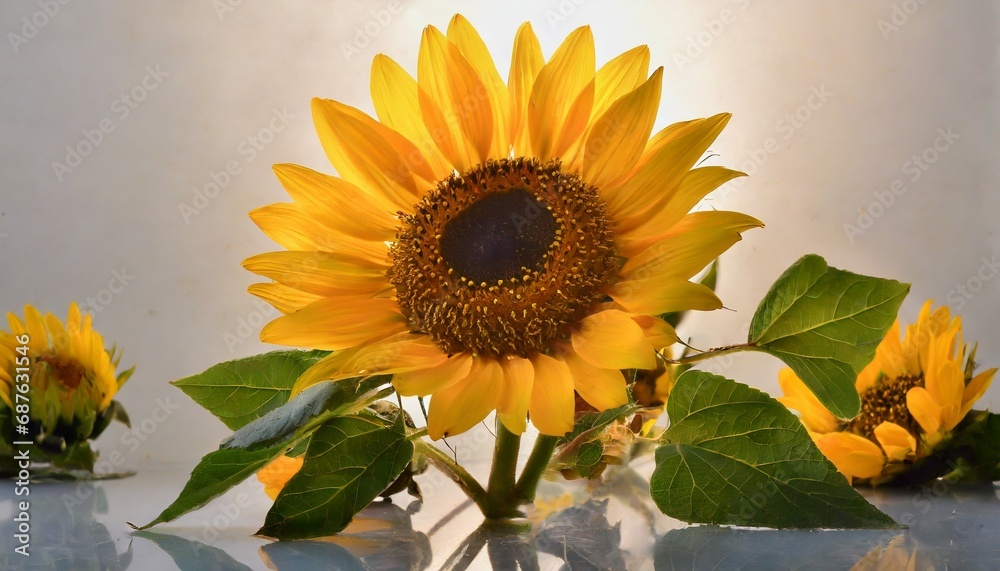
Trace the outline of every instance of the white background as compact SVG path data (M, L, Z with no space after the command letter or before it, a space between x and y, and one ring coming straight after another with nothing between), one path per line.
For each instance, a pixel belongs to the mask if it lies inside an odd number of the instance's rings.
M292 162L331 172L311 126L308 103L313 95L336 99L371 112L367 80L371 58L382 51L415 72L416 51L424 25L444 27L459 9L477 26L506 77L513 37L519 22L531 20L548 57L566 34L579 25L592 25L600 63L640 43L650 45L653 66L666 67L659 125L729 110L735 117L713 148L712 163L745 170L754 176L716 192L704 206L748 212L768 225L750 233L723 258L720 295L730 310L691 318L684 331L701 349L741 340L757 302L779 273L802 254L816 251L837 267L913 283L901 316L911 322L924 299L933 298L963 313L967 340L980 340L980 360L989 367L1000 363L1000 280L987 262L1000 257L997 157L1000 153L998 38L1000 3L984 1L777 1L601 2L592 0L504 3L435 2L187 1L138 5L130 2L70 2L45 17L41 1L3 2L0 10L0 308L21 313L24 302L64 316L69 301L94 298L95 325L126 350L123 364L137 364L137 373L119 396L139 428L136 442L117 427L99 441L104 455L120 448L124 467L195 461L227 434L224 426L167 383L218 362L271 349L256 341L264 317L244 289L256 279L239 266L246 256L277 249L247 218L248 210L287 198L269 169L274 162ZM740 356L714 369L775 394L778 362L764 356ZM233 161L240 172L196 214L185 218L180 210ZM67 146L78 146L103 120L111 132L70 172L55 173L53 162L67 164ZM940 152L926 151L948 129L959 136ZM124 116L122 96L133 91L144 99ZM918 172L908 160L926 152L934 161ZM998 407L1000 387L992 388L984 403ZM269 141L250 155L251 136ZM889 187L899 178L906 190L893 196ZM151 419L166 404L169 414L162 423ZM979 289L964 298L956 287ZM489 451L471 440L467 450ZM285 128L275 112L292 117Z

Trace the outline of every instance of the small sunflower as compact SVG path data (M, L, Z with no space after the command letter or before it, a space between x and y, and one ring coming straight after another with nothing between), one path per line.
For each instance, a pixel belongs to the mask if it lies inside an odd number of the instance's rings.
M909 326L901 339L899 321L895 323L877 349L874 360L859 374L855 384L862 401L861 413L848 423L841 422L821 404L817 398L791 370L786 368L779 373L779 383L785 396L779 399L786 407L799 411L803 423L825 455L849 478L882 482L906 470L915 462L931 454L966 416L975 402L985 393L997 369L993 368L973 376L975 347L971 349L962 342L961 317L951 315L948 307L940 307L933 311L930 299L923 305L916 323Z
M415 79L384 54L373 58L370 89L378 120L339 102L314 98L312 110L320 141L339 178L293 165L275 165L277 176L294 201L253 210L250 217L285 250L246 259L244 268L272 280L249 289L284 313L262 329L262 341L335 351L298 379L294 392L319 382L372 374L391 374L396 391L405 396L431 396L427 433L434 439L467 431L495 409L502 423L516 435L525 431L526 417L544 434L563 435L573 426L574 391L599 411L628 402L624 369L656 369L656 351L677 341L675 331L659 316L673 311L720 309L721 300L708 288L688 280L761 222L742 213L714 211L688 213L706 194L743 173L716 166L693 168L726 124L729 113L676 124L652 134L661 92L662 67L648 76L649 49L636 47L596 69L593 37L589 26L573 31L547 62L529 23L522 24L515 37L509 77L504 83L483 40L466 19L456 14L444 34L431 25L423 31Z
M23 321L13 313L7 313L9 331L0 331L0 399L7 408L14 410L15 379L18 373L25 373L19 359L27 357L31 436L43 451L57 457L73 447L97 436L114 417L127 423L123 409L112 400L132 372L131 368L116 376L116 369L121 355L105 349L102 335L93 329L91 315L81 313L75 303L71 303L65 324L50 312L43 317L37 309L30 305L25 306ZM29 338L27 345L17 341L24 334Z

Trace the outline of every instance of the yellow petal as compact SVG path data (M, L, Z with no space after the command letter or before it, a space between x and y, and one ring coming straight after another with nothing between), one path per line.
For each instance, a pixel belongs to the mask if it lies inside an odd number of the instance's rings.
M648 342L657 350L670 346L676 343L679 339L676 332L672 326L662 319L649 315L632 315L631 317L641 328Z
M308 293L276 282L254 284L248 287L248 293L257 296L273 306L282 313L287 314L299 310L323 297Z
M47 331L44 325L43 318L36 308L30 305L25 305L25 319L26 331L30 338L30 343L32 347L44 347L49 343Z
M604 369L593 366L575 354L570 352L563 359L569 367L573 377L575 389L585 401L595 408L600 411L626 404L628 400L625 378L619 369Z
M586 142L583 160L583 179L599 188L606 186L628 175L642 154L651 132L659 108L663 68L658 68L650 78L642 85L613 103L604 114L599 117L591 130Z
M459 434L468 430L480 422L499 405L504 387L504 376L501 366L496 360L483 358L476 361L468 377L441 390L433 395L430 402L428 414L428 435L434 440Z
M721 308L723 303L712 290L704 285L677 279L662 279L657 277L624 281L617 283L610 295L619 304L633 314L659 315L669 312L689 310L709 311Z
M421 369L396 374L392 382L398 393L403 396L428 396L465 378L469 375L474 360L469 353L459 353L450 357L442 364L432 368Z
M371 94L376 114L380 122L405 137L415 145L430 164L436 179L444 178L453 169L442 155L424 121L420 105L419 90L417 83L398 63L383 54L377 54L373 60L371 74Z
M282 455L271 462L257 472L257 478L264 486L265 492L273 501L287 483L301 468L304 462L304 455L293 457Z
M385 198L399 209L410 210L419 197L417 185L407 161L377 131L373 126L376 122L359 120L357 116L360 112L338 102L315 98L312 102L312 110L315 126L326 155L341 177L355 185L375 200Z
M376 374L392 374L440 366L448 358L428 336L421 334L402 333L374 342L331 354L317 362L298 378L293 386L292 396L317 383L330 380L334 381L352 377Z
M625 280L640 279L665 279L674 278L689 279L741 239L741 233L749 229L764 226L759 220L738 212L714 211L702 211L687 215L671 229L664 239L650 246L626 262L621 271Z
M288 164L276 164L273 169L279 181L295 202L306 208L309 214L333 230L362 240L377 241L392 240L395 234L396 222L393 214L398 207L381 195L373 197L364 193L356 186L340 178L323 174L298 165Z
M851 480L858 478L873 478L880 474L885 463L885 458L879 446L867 439L856 434L840 432L830 432L832 433L816 436L816 443L825 456L836 466L838 470Z
M593 36L589 26L583 26L570 33L551 58L539 71L532 88L528 110L529 133L533 152L543 162L555 157L556 147L562 136L563 129L579 129L579 121L574 121L571 126L568 120L571 109L588 86L592 91L595 72L595 53ZM586 109L588 119L592 106L594 94L590 91L590 104Z
M252 221L270 238L283 247L289 250L320 250L325 248L323 242L327 235L335 233L334 229L323 224L295 204L277 203L255 209L248 214Z
M579 329L572 334L572 344L577 355L595 367L607 369L654 369L656 365L655 354L641 327L627 314L618 310L606 310L588 316L581 320Z
M724 113L705 119L694 121L673 132L660 143L660 147L639 167L635 174L619 186L608 187L602 190L614 219L630 227L647 217L651 207L658 204L660 198L680 183L689 171L701 157L725 126L731 115Z
M575 404L573 375L569 367L564 361L540 354L533 358L534 375L529 406L529 410L532 424L544 435L561 436L573 429Z
M937 433L942 426L942 411L940 406L925 388L921 387L913 387L907 393L907 407L911 414L918 423L925 434L930 435Z
M776 399L788 408L798 411L801 415L802 424L811 432L821 434L837 431L838 419L824 407L820 401L791 369L786 367L779 371L779 385L784 396Z
M335 351L351 348L371 339L379 339L409 330L408 321L404 318L396 301L389 299L362 297L339 297L321 299L296 312L276 318L262 329L260 337L263 342L292 346L305 347Z
M737 177L746 176L744 173L716 166L710 166L693 169L687 174L673 192L665 194L660 205L653 209L648 217L632 228L620 230L619 235L623 242L622 255L628 258L634 256L654 243L665 238L671 230L700 200L723 184Z
M904 460L916 450L917 443L915 438L904 428L892 422L884 421L874 429L874 434L889 460L900 462Z
M570 107L561 124L551 152L552 157L559 158L563 161L563 169L570 172L581 172L583 164L583 150L584 136L588 129L593 104L595 81L592 79L581 91Z
M493 131L490 155L493 158L505 158L509 155L510 135L510 113L509 92L497 70L492 57L481 37L468 20L457 13L452 19L447 30L447 37L458 49L476 73L485 88L493 114Z
M420 104L425 123L437 142L442 153L460 172L485 161L491 150L494 130L493 113L486 87L456 46L432 25L424 29L419 51L417 68Z
M534 379L534 369L530 360L521 358L514 358L501 361L504 377L504 391L497 409L498 417L507 429L516 434L522 434L526 428L526 422Z
M925 387L936 402L944 408L959 406L962 402L965 386L963 369L959 360L948 357L958 332L955 328L941 334L933 335L928 345L927 361L923 361L925 373Z
M971 380L964 390L963 401L969 408L982 397L990 386L993 378L998 368L993 368L982 372ZM968 413L968 407L964 411Z
M510 98L510 140L513 145L513 156L530 156L531 153L527 115L529 100L536 77L544 64L544 60L539 42L529 23L525 22L519 28L515 37L508 82Z
M333 252L312 252L281 251L261 254L249 258L243 262L243 267L249 271L311 294L327 297L375 295L391 288L385 276L385 268L377 266L366 260L345 254Z
M627 51L609 61L596 72L595 79L595 96L592 114L592 118L600 117L613 103L626 94L634 90L647 80L650 57L649 46L642 45Z

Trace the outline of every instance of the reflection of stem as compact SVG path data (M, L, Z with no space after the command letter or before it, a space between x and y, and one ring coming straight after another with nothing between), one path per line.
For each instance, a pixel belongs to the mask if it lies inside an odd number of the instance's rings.
M488 518L493 519L497 518L514 517L521 515L517 509L518 502L514 499L516 467L520 441L520 436L512 433L501 422L497 422L497 439L487 489L487 501L489 508L483 514Z
M481 528L476 530L466 538L463 542L449 557L440 568L452 571L463 571L468 568L478 555L486 543L486 538Z
M756 348L756 343L745 343L725 346L711 349L706 351L674 360L658 355L662 359L668 364L678 365L689 364L728 354L750 350Z
M464 500L447 514L438 520L430 529L427 534L430 538L438 531L473 503L472 500Z
M488 508L487 493L473 476L438 448L422 440L413 441L417 451L427 457L428 461L451 479L465 492L467 496L475 502L482 512L486 512Z
M515 488L515 497L519 500L525 502L533 502L538 483L547 468L558 441L558 437L540 434L537 439L530 455Z

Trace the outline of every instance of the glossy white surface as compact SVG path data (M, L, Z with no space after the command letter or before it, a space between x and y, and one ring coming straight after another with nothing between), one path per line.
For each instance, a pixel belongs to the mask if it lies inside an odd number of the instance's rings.
M0 311L19 310L26 301L63 315L70 300L93 300L97 328L126 351L123 364L137 364L137 372L120 396L140 431L132 436L114 427L98 443L107 458L117 449L116 469L160 462L192 462L226 435L224 427L166 383L222 361L275 348L257 342L259 329L276 314L244 292L257 279L239 267L245 257L277 248L246 218L248 210L288 199L271 172L272 163L294 162L327 172L331 170L312 129L308 103L313 96L333 98L371 112L368 79L371 58L383 51L414 72L422 27L444 27L459 9L478 27L505 77L515 29L531 20L547 55L573 27L592 25L600 63L638 44L650 45L652 66L665 66L663 97L657 126L723 111L735 113L708 162L743 169L753 175L714 192L702 207L741 210L762 219L768 227L750 232L723 259L719 294L731 310L693 316L681 330L699 348L739 342L759 299L783 269L805 252L820 252L834 266L914 283L901 317L911 322L924 299L934 298L965 314L965 339L979 341L982 364L997 365L1000 348L1000 281L982 259L1000 261L1000 172L994 166L1000 151L1000 70L997 57L1000 3L899 0L746 0L605 2L594 0L495 2L339 0L125 2L58 2L55 16L45 16L40 1L0 2L0 261ZM779 362L763 355L740 355L707 363L707 368L774 393ZM72 172L57 175L52 163L66 163L66 146L83 145L105 118L112 129ZM937 159L913 181L911 156L926 152ZM960 135L946 151L925 151L948 128ZM863 209L875 218L863 234L848 236L844 224L857 225ZM886 208L876 202L900 178L907 188ZM1000 405L1000 387L990 389L985 405ZM132 109L121 97L134 91L144 99ZM967 299L958 293L959 284L978 290ZM24 19L46 22L32 34ZM194 202L207 188L214 198ZM221 174L233 162L239 174Z
M960 488L939 484L919 490L865 490L866 497L910 529L903 531L780 531L687 526L660 514L626 472L609 485L587 491L580 482L567 487L547 482L540 491L544 498L555 498L567 490L580 498L575 505L551 514L527 532L503 527L478 528L482 520L474 506L452 513L464 496L450 485L419 506L404 494L393 496L394 503L375 502L340 537L318 541L272 542L253 536L271 503L256 481L248 481L198 511L144 533L133 533L125 522L145 523L173 499L187 473L176 470L145 471L132 478L91 484L37 483L31 488L32 508L31 555L28 559L12 553L13 541L6 529L0 539L0 569L74 570L95 569L146 571L174 570L239 571L250 569L293 571L328 569L414 570L431 569L503 569L574 570L696 570L903 569L910 558L918 569L992 570L1000 566L1000 493L996 487ZM13 514L11 486L0 489L0 518Z

